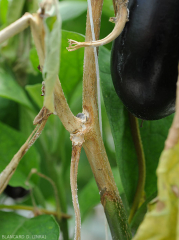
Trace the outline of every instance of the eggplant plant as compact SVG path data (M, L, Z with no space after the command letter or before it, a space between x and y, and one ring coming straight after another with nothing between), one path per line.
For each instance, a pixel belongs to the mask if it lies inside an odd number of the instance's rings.
M134 239L177 239L179 183L178 178L179 101L179 89L172 85L172 91L177 93L175 107L176 113L157 121L144 121L143 127L139 128L140 120L130 114L119 98L114 88L110 70L111 48L111 40L119 41L120 36L124 35L126 26L133 23L133 8L128 9L133 1L119 0L108 1L98 0L81 1L35 0L28 1L22 0L0 0L0 129L0 149L1 153L0 170L0 233L1 239L48 239L57 240L82 239L83 224L95 205L101 202L113 240ZM30 212L30 218L21 215L19 210L25 210ZM72 235L69 230L69 221L73 221L75 226ZM10 206L7 195L16 198ZM166 11L163 1L156 1ZM151 1L151 9L155 8L155 0ZM73 204L74 217L69 213ZM171 76L176 75L176 67L174 74L172 63ZM167 69L161 67L161 71L171 71L167 65ZM109 17L115 26L106 22ZM178 11L174 6L170 13ZM115 42L112 51L118 54L118 49L114 50ZM136 0L135 4L142 4L142 1ZM134 64L130 69L136 70ZM139 11L136 16L144 13ZM8 192L14 189L14 194ZM104 99L100 99L101 92ZM169 28L175 27L171 24Z

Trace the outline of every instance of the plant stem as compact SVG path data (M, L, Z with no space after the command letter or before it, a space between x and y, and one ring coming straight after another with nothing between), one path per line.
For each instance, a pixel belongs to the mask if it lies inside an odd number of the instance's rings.
M83 145L85 151L93 172L99 191L101 199L101 202L103 206L111 232L113 240L126 239L131 239L131 233L129 228L125 211L117 189L111 169L104 146L100 131L98 117L97 94L97 78L96 78L94 50L93 48L85 48L84 66L83 85L83 112L88 118L86 125L90 129L85 135L85 141ZM92 11L94 26L95 38L99 40L100 23L103 0L91 0L92 7ZM91 41L92 39L91 29L90 22L89 13L87 14L86 35L86 41Z
M26 28L30 25L30 19L32 19L32 15L28 13L25 13L24 16L23 16L19 19L4 29L0 31L0 44L5 41L17 34L24 30Z
M20 210L25 210L34 211L34 207L33 206L17 205L0 205L0 209L5 209ZM42 208L38 208L39 211L45 214L57 216L57 212L53 211L50 211ZM67 214L63 213L61 213L61 217L64 218L68 219L72 217L71 216Z
M79 206L77 191L77 179L78 165L80 157L81 150L82 144L80 145L76 145L72 143L72 154L70 172L70 182L72 195L72 199L75 213L75 235L74 239L76 240L80 240L81 238L81 218Z
M0 194L1 194L7 185L15 171L20 161L25 154L29 149L35 142L40 135L46 124L48 117L46 119L42 120L43 121L39 124L38 124L29 137L19 150L14 156L4 170L1 172L0 177Z
M130 113L129 114L130 123L131 127L131 131L135 148L137 156L138 162L138 171L139 169L138 178L138 182L136 192L135 194L133 203L129 217L129 223L131 222L133 217L139 206L140 201L142 196L144 192L145 182L146 174L145 157L143 149L143 147L140 134L138 122L137 118L135 117Z

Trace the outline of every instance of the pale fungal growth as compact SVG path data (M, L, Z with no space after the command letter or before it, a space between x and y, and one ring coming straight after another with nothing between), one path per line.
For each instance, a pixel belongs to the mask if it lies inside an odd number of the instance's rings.
M125 24L128 20L129 10L128 12L127 5L127 0L120 4L119 11L115 17L110 18L110 21L115 23L115 26L113 30L109 35L104 38L100 40L93 41L87 42L78 42L74 40L70 39L68 40L69 44L69 47L67 47L68 52L69 51L73 51L82 47L98 47L109 43L117 38L121 33L125 25Z
M76 134L71 134L72 146L72 155L71 159L70 176L70 182L72 195L72 199L75 213L75 235L74 240L81 240L81 219L79 205L77 191L77 180L78 164L79 162L82 145L84 141L84 136L82 133L78 133Z
M77 190L77 179L78 165L80 157L81 149L84 142L84 131L86 130L85 123L87 121L87 117L85 114L81 113L78 113L76 117L80 119L84 125L81 130L82 131L77 131L76 133L70 134L70 139L72 142L72 155L71 159L70 176L70 182L72 195L72 199L75 213L75 235L74 240L81 240L81 219L79 206Z

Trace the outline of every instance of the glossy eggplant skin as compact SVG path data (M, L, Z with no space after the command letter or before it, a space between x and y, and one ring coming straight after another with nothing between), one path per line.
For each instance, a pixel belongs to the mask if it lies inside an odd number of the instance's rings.
M114 86L119 97L128 110L136 117L147 120L155 120L160 119L171 114L175 111L176 87L178 72L179 48L179 0L129 0L129 22L127 22L122 34L114 41L111 53L111 73Z

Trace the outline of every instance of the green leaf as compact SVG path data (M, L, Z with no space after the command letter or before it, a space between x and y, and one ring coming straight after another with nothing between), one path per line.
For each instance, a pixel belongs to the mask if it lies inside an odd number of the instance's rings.
M103 13L110 18L110 17L114 17L114 11L113 4L111 0L104 0L103 9Z
M5 24L7 20L6 16L7 14L9 2L8 0L0 0L0 23Z
M43 68L43 78L45 82L45 89L44 106L45 106L52 112L54 112L54 98L53 94L56 80L59 70L60 51L61 35L61 20L59 15L51 17L50 17L46 19L45 26L45 54L46 52L45 60ZM58 13L58 8L57 10L57 15ZM55 6L56 7L59 5Z
M133 142L130 128L130 124L127 110L126 109L120 100L115 91L113 85L110 72L110 51L101 46L99 54L99 61L101 81L104 102L109 120L114 141L116 151L116 155L117 163L120 173L121 178L126 196L128 200L129 206L132 204L136 189L138 178L138 166L136 153ZM159 157L164 145L164 142L167 136L168 129L171 124L173 116L168 117L160 120L154 121L144 121L143 128L141 128L141 136L144 147L144 151L146 159L146 183L145 188L146 194L146 198L150 197L157 189L156 175L155 173Z
M35 46L33 49L32 47L29 53L30 62L31 62L33 67L36 71L40 72L38 69L39 64L39 60L37 52Z
M18 113L19 105L15 102L6 98L4 98L0 97L0 121L14 128L17 128L19 122L19 118Z
M73 19L79 16L87 10L87 4L86 2L76 1L64 1L59 3L60 7L60 12L62 20L62 21L66 21L72 19Z
M2 212L1 210L0 215L0 219L1 225L0 234L3 240L3 235L5 239L13 239L7 236L11 236L10 235L19 237L20 236L24 239L34 239L37 237L43 239L58 240L60 231L59 232L59 227L54 218L54 217L47 215L41 215L30 219L16 214L12 212ZM43 238L41 237L44 236Z
M1 151L0 158L0 172L4 170L13 157L24 143L26 140L23 135L23 134L15 130L0 122L0 153ZM22 159L19 164L17 169L11 179L9 183L10 185L15 186L21 186L25 188L28 188L25 184L26 179L27 181L27 177L33 167L34 168L39 169L39 156L34 146L32 146ZM38 179L38 176L33 175L31 179L31 184L36 184Z
M79 203L81 215L82 221L83 221L87 213L94 207L98 204L100 203L100 198L99 191L94 178L92 178L89 182L83 189L79 194ZM121 195L122 193L123 195L123 189L119 174L118 170L119 169L116 168L112 169L116 184Z
M36 84L32 85L26 85L25 88L33 100L41 110L42 106L43 108L43 103L44 97L41 96L41 92L42 84Z
M33 109L33 108L32 104L31 104L22 88L20 87L10 74L6 71L2 69L0 69L0 97L2 97L7 98L23 105L31 109Z
M157 180L156 171L161 153L164 147L164 144L168 134L168 132L173 120L174 114L162 119L153 121L144 121L143 126L140 130L142 140L143 144L146 162L146 183L145 187L146 195L147 198L155 192L157 191Z
M26 1L26 5L27 5L28 12L33 13L37 12L37 11L39 7L39 0L33 0L29 1Z
M82 35L75 33L66 31L62 31L62 37L61 56L61 60L60 75L59 75L63 90L65 94L65 95L70 97L77 86L79 82L82 82L83 72L83 67L84 49L82 48L77 51L69 52L65 48L68 47L68 39L74 39L77 41L84 41L84 37Z
M22 12L25 2L25 0L14 0L10 1L10 2L7 14L7 23L8 25L12 23L18 19L22 16Z

